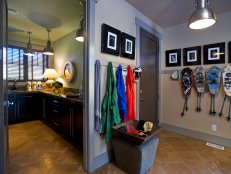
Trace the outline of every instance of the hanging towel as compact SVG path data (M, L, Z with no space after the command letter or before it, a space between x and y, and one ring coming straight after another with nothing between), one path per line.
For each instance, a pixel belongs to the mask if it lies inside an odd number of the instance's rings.
M99 60L96 60L95 67L95 129L98 133L102 133L102 128L101 111L101 107L100 96L101 84L100 86L101 82L101 65Z
M126 99L125 88L122 72L122 67L120 64L116 72L117 80L116 84L118 97L118 105L119 111L123 121L125 121L126 117L127 106Z
M132 69L130 65L127 68L126 85L126 90L127 106L127 111L126 118L127 122L129 120L134 120L136 119L135 110L135 105L134 101L135 103L134 92L134 77Z
M102 105L102 132L107 135L105 137L105 142L108 143L111 136L112 131L112 127L116 124L120 124L120 118L117 101L118 101L117 91L116 89L116 85L114 77L112 63L110 62L108 63L107 72L107 83L106 90Z

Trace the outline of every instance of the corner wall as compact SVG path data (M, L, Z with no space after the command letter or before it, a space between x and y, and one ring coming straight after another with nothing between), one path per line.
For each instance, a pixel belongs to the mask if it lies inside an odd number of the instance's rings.
M184 117L181 117L181 114L184 102L180 81L174 81L170 79L170 74L161 73L161 118L160 122L166 124L188 129L221 137L231 139L231 127L230 123L223 118L219 118L218 114L215 116L210 116L209 113L210 100L210 96L207 89L205 94L202 97L202 112L199 113L195 112L196 104L196 92L194 88L188 102L189 110ZM187 28L187 24L183 24L172 27L167 28L163 30L163 38L164 48L162 53L161 68L163 70L182 70L184 66L179 67L165 68L165 51L167 50L197 46L221 42L227 42L231 41L231 25L230 21L231 15L231 11L228 12L224 13L217 16L217 24L216 24L210 28L198 31L194 31ZM216 98L216 112L219 113L224 95L224 91L221 86L220 91ZM226 100L226 104L224 110L224 116L227 117L228 115L228 110L229 100ZM217 132L212 132L211 127L213 123L217 124ZM213 65L203 65L203 60L201 65L207 69ZM219 67L223 68L228 64L220 64ZM226 54L226 62L228 62L228 55ZM190 66L194 70L196 66ZM227 44L226 46L226 52L227 54ZM183 61L180 63L183 65Z
M89 48L94 50L94 56L89 57L89 96L93 96L94 96L94 70L95 62L97 59L101 60L102 64L107 65L110 60L116 68L121 62L125 68L128 64L135 66L139 58L136 54L136 59L132 60L108 54L101 53L101 26L104 22L109 25L126 33L135 37L137 36L135 20L136 16L140 19L145 23L150 26L156 29L161 33L162 29L142 14L132 6L123 0L99 0L95 5L95 26L94 33L95 31L94 44L94 48ZM94 101L93 97L90 97L89 102L90 108L89 114L90 112L89 119L90 123L87 123L91 126L89 128L89 132L90 148L90 167L89 171L91 172L106 163L110 161L110 145L107 146L105 143L105 139L100 137L98 133L95 132L94 127ZM102 68L102 99L105 91L106 79L106 65ZM136 51L137 54L137 48Z

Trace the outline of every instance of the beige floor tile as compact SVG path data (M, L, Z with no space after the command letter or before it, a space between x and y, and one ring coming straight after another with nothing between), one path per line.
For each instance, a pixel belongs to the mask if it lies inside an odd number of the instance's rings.
M82 161L83 157L81 152L68 142L40 121L33 121L20 124L9 125L9 170L8 174L86 174L86 172L82 166ZM231 174L231 149L227 148L223 151L206 146L204 141L195 139L185 136L179 135L162 129L157 135L160 140L154 163L147 174ZM97 170L92 174L125 174L125 172L117 167L116 168L116 163L108 163Z

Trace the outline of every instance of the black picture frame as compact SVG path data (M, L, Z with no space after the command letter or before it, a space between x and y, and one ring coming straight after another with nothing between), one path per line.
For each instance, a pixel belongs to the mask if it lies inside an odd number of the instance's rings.
M222 43L218 43L206 45L203 46L203 54L204 64L221 64L225 63L225 42L220 42Z
M175 49L173 50L167 50L166 53L166 67L168 67L181 66L181 49Z
M184 66L197 65L201 65L201 46L197 46L193 47L183 48L183 64Z
M120 52L121 33L121 31L110 26L104 23L102 24L101 37L101 52L104 53L111 54L117 56L119 56Z
M132 36L123 32L121 34L121 52L120 56L123 57L131 59L135 59L135 37Z
M228 43L228 58L230 64L231 62L231 41L229 42Z

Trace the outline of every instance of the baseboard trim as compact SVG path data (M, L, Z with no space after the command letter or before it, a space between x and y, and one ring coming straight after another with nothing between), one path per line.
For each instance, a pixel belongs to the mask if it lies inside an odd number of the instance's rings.
M93 163L93 165L90 170L90 173L94 172L95 170L104 165L108 163L114 159L114 154L113 150L110 150L94 158Z
M175 126L167 124L163 123L165 124L159 124L161 125L163 129L177 133L183 135L198 139L210 142L227 147L231 148L231 139L220 137L218 136L205 133L188 129Z

